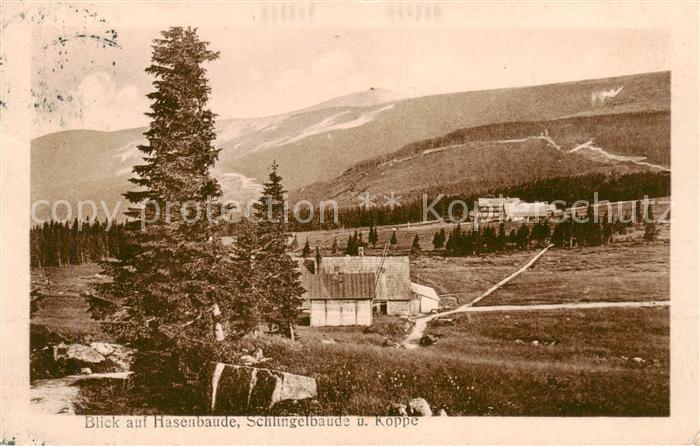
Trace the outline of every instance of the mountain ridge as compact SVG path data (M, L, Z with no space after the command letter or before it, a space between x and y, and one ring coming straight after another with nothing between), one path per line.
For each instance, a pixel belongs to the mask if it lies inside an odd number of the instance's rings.
M333 106L259 118L221 120L217 124L217 146L222 149L214 173L221 182L227 198L245 201L255 197L271 163L277 161L287 189L294 191L318 182L331 181L359 162L394 152L411 143L445 135L455 130L493 124L526 121L545 121L568 116L598 116L651 111L669 112L670 108L670 72L661 72L527 87L446 94L403 99L364 106ZM31 167L31 202L42 199L53 201L104 200L109 203L121 199L121 193L131 188L127 180L134 164L140 163L141 155L136 146L143 141L145 127L107 132L84 130L69 130L42 136L32 140ZM332 104L339 97L319 104Z

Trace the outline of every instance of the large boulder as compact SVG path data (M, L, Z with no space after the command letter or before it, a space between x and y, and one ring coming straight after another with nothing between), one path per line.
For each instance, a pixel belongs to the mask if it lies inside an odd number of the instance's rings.
M212 380L212 408L215 412L231 414L249 413L261 410L268 410L280 401L309 399L317 397L317 384L314 378L271 369L219 363L216 368Z
M53 346L53 361L57 368L63 372L60 374L74 374L79 373L82 368L90 368L92 372L105 373L129 371L133 361L133 351L123 345L98 342L93 342L89 346L81 344L68 344L60 343Z
M100 353L91 347L80 344L60 344L54 347L54 359L58 361L62 360L75 361L80 364L98 364L103 362L106 360L105 356Z

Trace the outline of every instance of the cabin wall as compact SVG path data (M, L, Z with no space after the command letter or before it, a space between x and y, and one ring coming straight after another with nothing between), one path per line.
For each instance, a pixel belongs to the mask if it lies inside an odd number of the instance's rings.
M328 299L324 300L311 300L310 305L310 326L352 326L354 325L367 326L371 325L372 321L371 303L369 299L359 300L345 300Z

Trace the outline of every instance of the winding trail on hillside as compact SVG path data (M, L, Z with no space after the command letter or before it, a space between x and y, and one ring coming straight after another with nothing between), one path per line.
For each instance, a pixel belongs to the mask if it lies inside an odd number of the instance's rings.
M621 162L627 162L652 168L670 172L670 168L661 165L655 164L645 161L648 158L641 156L630 156L614 154L607 151L599 147L593 146L593 140L589 140L588 142L581 144L574 148L568 151L568 153L573 153L581 150L582 149L587 149L591 151L596 152L605 157L606 159Z
M467 311L475 304L482 300L525 271L530 267L554 245L550 244L541 250L522 267L493 286L472 301L455 309L448 311L434 314L420 318L416 320L412 330L403 343L403 346L408 349L412 349L417 347L419 341L422 337L428 322L436 318L456 313Z

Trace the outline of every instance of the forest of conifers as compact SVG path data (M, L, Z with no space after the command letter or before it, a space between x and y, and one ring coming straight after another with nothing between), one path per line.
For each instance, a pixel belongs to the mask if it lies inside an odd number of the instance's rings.
M640 172L622 175L589 174L571 177L558 177L540 180L520 185L490 190L467 192L444 196L432 207L439 216L447 217L449 204L456 200L462 200L472 209L473 203L480 197L492 196L517 197L524 201L565 202L567 207L579 200L594 201L594 193L598 193L598 200L607 200L611 202L631 200L642 200L645 195L649 197L669 197L671 193L671 177L669 172ZM423 214L424 204L422 198L403 203L393 209L386 207L373 207L369 209L361 207L345 208L338 210L338 223L333 222L333 209L326 208L322 225L318 214L308 223L301 224L290 218L292 231L306 231L342 227L351 228L420 222L424 218ZM429 205L438 198L444 188L437 188L425 191ZM455 206L453 217L460 218L456 214L463 209L459 206ZM427 213L428 220L435 219L433 213ZM301 221L307 220L308 213L302 214Z

